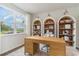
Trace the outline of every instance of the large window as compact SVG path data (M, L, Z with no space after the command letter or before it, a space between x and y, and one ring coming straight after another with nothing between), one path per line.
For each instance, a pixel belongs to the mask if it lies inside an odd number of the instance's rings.
M11 14L11 11L8 10L4 8L0 7L0 27L1 25L0 29L0 33L3 34L9 34L13 33L13 26L12 28L13 22L13 16L9 14Z
M21 14L17 12L10 9L10 10L6 8L2 7L0 7L0 35L5 34L19 33L23 33L24 31L25 25L24 21L25 23L25 19L24 15ZM14 33L14 31L15 31L15 32Z
M19 33L24 32L25 24L25 20L23 16L22 15L18 15L17 17L16 15L16 32Z

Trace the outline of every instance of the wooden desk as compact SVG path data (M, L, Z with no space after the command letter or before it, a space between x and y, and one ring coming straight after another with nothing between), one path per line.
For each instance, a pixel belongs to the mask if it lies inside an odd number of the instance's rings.
M36 36L33 36L25 38L25 42L24 40L25 44L25 54L27 52L31 54L32 55L33 55L37 52L39 47L39 43L47 44L50 48L49 47L48 54L50 56L65 56L66 54L66 45L64 40L62 39L64 38L60 38L50 37L46 37Z

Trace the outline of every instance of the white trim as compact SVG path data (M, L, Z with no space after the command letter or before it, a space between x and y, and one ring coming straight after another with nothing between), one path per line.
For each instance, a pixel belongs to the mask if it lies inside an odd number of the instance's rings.
M44 27L44 23L46 20L50 19L54 21L54 34L56 38L56 20L53 17L50 17L50 16L47 17L44 19L44 21L43 21L43 27ZM43 31L43 34L44 34L44 31ZM43 29L44 30L44 29Z
M73 39L75 43L74 44L73 46L76 47L76 19L72 16L70 15L64 15L60 17L57 23L58 27L56 28L58 28L57 33L58 31L57 35L59 38L59 20L60 22L61 18L65 17L69 17L74 21L73 28L74 26L74 30L75 32L73 34L75 35Z
M72 18L72 20L76 22L76 20L73 16L69 15L64 15L59 18L58 22L58 24L61 19L62 18L67 16L68 17Z
M1 38L7 36L17 35L26 34L27 36L27 33L14 33L12 34L3 34L0 36Z

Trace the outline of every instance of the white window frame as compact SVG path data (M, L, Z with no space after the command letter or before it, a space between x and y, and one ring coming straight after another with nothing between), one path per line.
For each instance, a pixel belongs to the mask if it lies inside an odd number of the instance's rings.
M16 26L17 22L16 24L16 16L18 15L22 15L23 16L25 20L24 21L26 20L24 15L19 13L20 14L17 13L15 17L15 33L17 33L16 28L17 30ZM24 24L25 28L24 26L24 32L18 33L19 34L27 32L25 31L26 25L25 21Z

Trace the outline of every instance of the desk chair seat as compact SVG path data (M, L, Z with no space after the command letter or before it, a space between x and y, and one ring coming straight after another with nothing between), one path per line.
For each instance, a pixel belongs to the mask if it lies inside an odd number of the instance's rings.
M41 49L41 51L46 52L47 53L49 49L48 45L45 44Z

